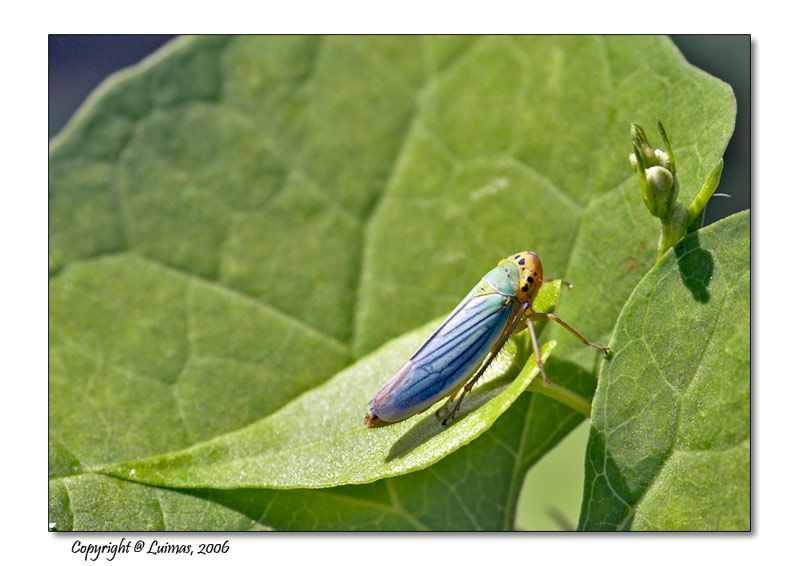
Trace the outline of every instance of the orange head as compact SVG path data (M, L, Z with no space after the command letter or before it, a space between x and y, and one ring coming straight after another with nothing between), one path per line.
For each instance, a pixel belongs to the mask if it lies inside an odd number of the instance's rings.
M529 303L531 306L543 280L543 274L542 265L540 260L536 253L529 251L524 251L507 257L499 262L499 265L509 262L514 264L519 271L519 286L516 292L516 296L520 301Z

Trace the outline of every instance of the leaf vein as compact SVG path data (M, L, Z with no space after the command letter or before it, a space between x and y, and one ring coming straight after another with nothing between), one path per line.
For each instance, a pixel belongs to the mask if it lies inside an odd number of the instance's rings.
M444 484L462 509L465 515L470 521L477 531L482 531L483 529L471 511L468 505L463 500L458 489L454 487L432 466L429 471L443 484Z
M677 395L678 408L676 414L676 419L672 441L670 448L660 464L658 471L653 475L651 480L641 493L637 500L633 502L627 515L620 525L624 525L627 521L631 519L638 507L644 500L654 485L656 484L666 468L666 464L673 456L677 450L677 442L681 420L683 400L683 395ZM725 289L719 308L715 309L715 318L711 330L706 333L706 339L701 353L688 382L685 389L687 389L693 381L701 366L709 345L716 330L721 314L724 310L728 299L730 286ZM677 264L675 263L669 272L675 270ZM738 276L738 280L746 273L744 272Z

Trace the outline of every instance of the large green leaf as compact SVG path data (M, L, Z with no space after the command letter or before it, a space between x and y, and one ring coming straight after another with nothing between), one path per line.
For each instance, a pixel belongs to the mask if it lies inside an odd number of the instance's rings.
M639 284L621 314L611 346L615 356L602 368L592 412L581 523L583 529L685 530L749 530L750 518L750 216L747 210L694 233L675 246Z
M647 125L660 116L675 142L686 200L722 153L732 128L734 101L727 86L687 65L667 39L650 37L453 37L205 37L178 40L143 64L106 82L50 147L50 474L54 481L180 450L290 414L288 406L384 342L448 312L499 258L523 249L537 250L549 275L568 277L576 287L564 295L558 313L594 341L606 341L626 297L652 263L658 228L641 207L626 158L630 120ZM369 485L306 491L253 490L191 493L192 497L213 498L267 526L282 528L511 528L517 491L528 467L580 422L581 416L554 402L526 392L479 439L427 469ZM546 329L560 344L548 363L549 378L590 398L599 357L560 329ZM387 492L415 522L358 518L352 496L383 512ZM304 520L295 508L314 508L326 496L329 522L311 512ZM304 417L316 425L330 415L322 408ZM493 469L491 457L499 452L512 463ZM449 511L431 511L430 501L447 501ZM462 483L467 477L486 489L475 491ZM119 514L106 527L123 528ZM458 522L478 509L476 521ZM363 457L363 467L381 464Z
M518 347L519 338L509 343L481 379L483 383L468 395L455 420L445 428L435 413L439 405L392 426L370 429L361 423L367 402L393 372L397 370L442 321L437 320L388 344L335 376L323 385L299 397L272 415L247 427L177 453L105 468L104 472L148 484L187 488L206 487L227 489L243 487L308 488L364 483L425 468L484 433L531 384L538 371L534 357L529 355L530 348ZM558 292L540 294L552 301L546 309L540 297L534 304L539 311L552 311ZM549 343L541 346L541 357L547 360L555 344Z

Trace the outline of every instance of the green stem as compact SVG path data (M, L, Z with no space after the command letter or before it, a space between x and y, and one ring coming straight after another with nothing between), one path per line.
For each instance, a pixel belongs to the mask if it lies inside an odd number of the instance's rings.
M687 220L687 211L682 203L676 202L669 208L668 214L661 220L661 234L658 246L658 257L660 257L670 250L674 245L684 237L688 225Z
M536 393L540 393L553 399L573 409L587 418L590 418L591 402L580 395L558 384L551 382L546 386L542 384L541 380L536 378L527 389Z
M704 210L706 205L718 186L723 167L723 160L719 159L716 165L707 176L702 188L688 209L688 221L687 223L689 227L693 226Z

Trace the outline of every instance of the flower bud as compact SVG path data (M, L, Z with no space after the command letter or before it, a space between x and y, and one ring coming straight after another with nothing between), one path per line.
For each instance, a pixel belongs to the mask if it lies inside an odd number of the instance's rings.
M676 169L670 145L660 122L659 127L667 147L667 153L659 149L654 149L649 145L645 132L641 126L633 124L631 130L633 146L633 153L630 157L630 161L638 178L644 203L653 215L663 220L667 219L676 200L679 188L676 176Z
M630 155L629 153L629 160L631 165L633 169L637 174L638 170L638 165L635 153L631 153Z
M647 197L645 202L653 215L659 218L664 218L668 213L676 197L675 191L673 191L674 182L672 174L665 167L659 166L654 166L646 169L646 183Z
M654 152L655 159L661 166L666 168L670 170L671 169L670 164L670 160L668 154L659 149L655 149Z

